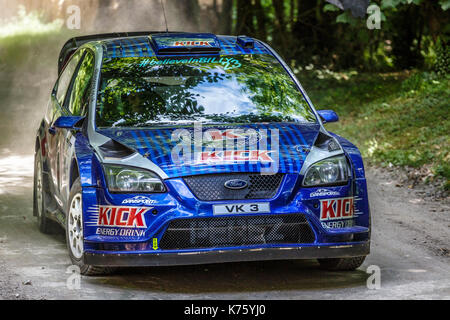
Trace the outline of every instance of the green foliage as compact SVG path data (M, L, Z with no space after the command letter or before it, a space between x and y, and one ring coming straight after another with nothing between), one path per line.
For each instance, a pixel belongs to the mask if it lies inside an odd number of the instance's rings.
M326 4L325 5L323 11L325 12L329 11L334 12L340 11L340 9L334 5L328 3Z
M18 15L0 26L0 39L4 38L8 38L26 35L29 36L51 34L57 32L61 30L63 24L63 20L56 20L52 22L48 23L43 22L42 16L38 12L33 12L27 13L22 5L19 10Z
M407 5L411 4L420 5L423 0L382 0L381 8L383 9L394 8L398 7L400 5Z
M450 0L439 0L439 4L444 11L448 10L450 7Z
M435 73L431 72L416 72L418 73L413 73L413 75L403 81L401 87L404 92L418 91L422 90L431 83L435 83L436 78L437 80L437 76Z
M333 76L317 80L316 73L301 71L298 76L318 109L334 109L341 117L341 122L336 124L329 124L328 129L347 138L358 146L369 163L388 165L420 167L425 166L431 170L432 175L431 180L442 176L446 181L443 188L450 187L450 120L448 115L450 107L450 76L440 77L435 72L424 72L380 74L355 74L338 79Z
M446 44L442 42L444 41L439 40L437 45L436 52L436 60L434 68L436 72L439 76L444 76L449 74L450 72L450 53Z
M357 19L352 16L351 12L347 10L348 11L345 11L339 15L337 16L336 21L338 23L346 23L353 27L356 26L357 22Z
M267 39L288 60L294 60L305 65L311 63L324 65L335 70L345 70L349 68L356 68L360 70L383 71L421 68L432 69L435 62L434 48L436 37L448 34L450 27L445 11L448 9L450 0L442 0L434 2L426 0L382 0L371 3L380 6L381 11L377 11L376 6L363 18L355 18L349 10L343 11L337 7L325 1L301 0L285 2L286 15L293 19L287 27L287 32L281 32L275 27L268 30ZM264 0L266 13L270 21L269 25L278 25L277 17L273 12L273 1ZM369 30L366 23L369 16L373 19L379 13L380 20L380 29ZM283 21L288 22L287 17Z

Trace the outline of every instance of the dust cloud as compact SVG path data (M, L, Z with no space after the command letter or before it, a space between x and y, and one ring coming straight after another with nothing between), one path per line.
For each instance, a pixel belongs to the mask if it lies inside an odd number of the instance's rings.
M36 131L47 107L52 88L57 78L57 61L60 50L65 42L71 37L75 36L108 32L141 31L165 31L164 19L160 0L0 0L0 157L10 157L16 155L33 155ZM189 21L188 14L183 11L186 5L184 0L166 0L165 4L170 30L199 31ZM44 26L50 25L56 21L59 26L55 31L36 32L20 31L14 36L2 34L2 30L9 26L22 23L22 28L34 28L29 20L37 20ZM80 8L80 30L68 30L67 22L70 17L69 7L75 5ZM36 19L29 18L33 13Z

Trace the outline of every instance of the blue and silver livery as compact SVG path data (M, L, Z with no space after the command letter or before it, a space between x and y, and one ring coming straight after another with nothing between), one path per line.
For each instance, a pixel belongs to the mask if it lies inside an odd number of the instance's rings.
M101 274L114 267L180 265L243 261L286 259L318 259L322 267L333 270L354 270L360 266L370 251L370 213L363 160L358 149L346 139L325 130L324 123L339 121L334 111L317 111L296 77L276 52L266 44L250 37L217 36L213 34L140 32L97 35L71 39L63 48L59 61L59 75L51 95L47 111L37 132L35 149L34 210L41 232L51 232L55 221L65 228L70 259L87 275Z

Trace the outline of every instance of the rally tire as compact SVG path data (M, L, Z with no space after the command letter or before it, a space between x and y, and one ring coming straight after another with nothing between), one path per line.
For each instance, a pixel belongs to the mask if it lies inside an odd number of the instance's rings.
M318 261L320 264L321 269L332 271L353 271L359 268L363 263L366 257L367 256L362 256L360 257L346 258L324 259L319 259Z
M59 230L57 224L53 221L47 217L47 208L46 204L47 200L47 193L45 189L42 158L40 150L38 150L35 155L34 176L33 203L33 214L37 217L37 221L38 227L40 231L45 234L51 234L55 233Z
M82 190L80 178L78 178L73 184L70 194L69 199L66 218L66 241L70 258L72 262L72 264L79 267L81 275L90 276L102 276L111 273L112 269L110 268L100 267L84 264L84 236L83 231L84 227L83 223L82 196Z

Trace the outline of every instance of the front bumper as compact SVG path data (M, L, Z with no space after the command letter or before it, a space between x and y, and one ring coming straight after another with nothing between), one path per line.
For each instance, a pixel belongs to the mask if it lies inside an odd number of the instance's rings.
M339 245L328 245L296 247L260 248L256 249L200 251L190 252L168 253L141 253L143 254L94 253L88 252L84 254L84 263L89 265L105 267L133 267L156 266L193 265L218 263L256 261L279 260L314 259L337 258L348 258L368 255L370 252L370 241Z

